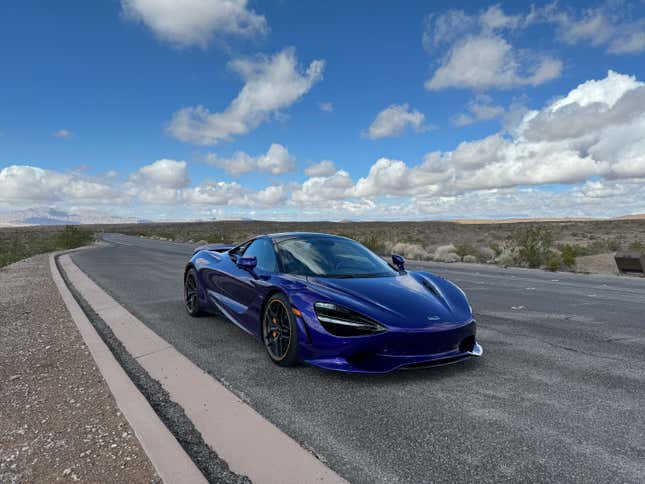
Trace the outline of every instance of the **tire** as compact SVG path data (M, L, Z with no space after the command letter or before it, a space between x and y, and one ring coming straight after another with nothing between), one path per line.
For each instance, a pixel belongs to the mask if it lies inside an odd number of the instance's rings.
M297 365L299 361L298 354L298 332L294 314L292 312L292 308L287 298L282 294L278 293L270 297L265 306L261 321L262 329L262 339L270 359L277 365L286 367Z
M199 317L204 315L205 313L200 306L199 296L200 292L199 281L196 270L192 267L186 274L184 281L184 305L189 315L193 317Z

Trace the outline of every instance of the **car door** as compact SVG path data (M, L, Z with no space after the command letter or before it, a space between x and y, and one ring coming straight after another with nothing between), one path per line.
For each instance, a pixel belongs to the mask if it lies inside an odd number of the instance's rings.
M224 279L221 286L226 298L224 302L232 316L236 317L239 323L251 331L255 331L259 315L257 314L258 304L253 304L263 299L264 294L263 287L267 285L267 280L270 274L277 271L277 259L272 240L267 237L261 237L252 241L246 248L231 255L234 263L240 257L256 257L257 265L253 271L240 268L235 264L228 274L224 274Z

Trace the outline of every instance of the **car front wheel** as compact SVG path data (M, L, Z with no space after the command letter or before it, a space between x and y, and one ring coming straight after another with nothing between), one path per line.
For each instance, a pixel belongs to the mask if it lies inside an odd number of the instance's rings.
M297 328L294 315L290 303L284 295L280 294L276 294L270 298L265 307L262 320L262 331L263 341L270 359L275 363L281 366L295 366L298 362L298 337Z

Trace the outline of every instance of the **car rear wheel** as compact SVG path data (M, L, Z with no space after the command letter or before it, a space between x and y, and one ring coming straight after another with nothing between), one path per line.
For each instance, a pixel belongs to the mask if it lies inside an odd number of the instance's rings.
M199 292L200 292L198 279L196 269L191 269L186 273L184 287L184 299L187 312L194 317L202 316L204 313L200 306L199 297Z
M280 294L276 294L270 298L265 307L262 320L262 333L263 339L268 355L273 362L281 366L295 366L298 362L298 337L295 319L290 303L284 295Z

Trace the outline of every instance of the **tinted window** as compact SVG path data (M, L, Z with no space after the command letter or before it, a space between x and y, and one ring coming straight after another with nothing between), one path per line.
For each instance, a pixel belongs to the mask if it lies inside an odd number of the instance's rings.
M243 253L243 257L256 257L257 261L257 269L267 272L277 272L277 259L272 241L266 238L262 238L254 241L251 244Z
M298 238L287 239L279 243L279 250L284 272L294 274L328 277L375 277L392 276L398 274L385 261L359 243L352 240L338 237L314 236Z

